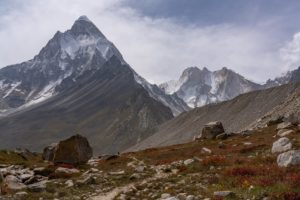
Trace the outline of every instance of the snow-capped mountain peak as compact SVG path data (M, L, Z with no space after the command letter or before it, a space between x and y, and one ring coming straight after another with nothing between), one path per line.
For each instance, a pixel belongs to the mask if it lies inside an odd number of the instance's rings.
M80 16L74 23L70 29L64 32L57 31L53 37L39 53L33 59L23 63L10 66L0 69L0 114L9 110L14 111L17 109L21 109L46 100L75 85L78 78L87 73L91 74L95 73L114 57L118 59L123 64L127 65L118 49L104 35L86 16ZM144 87L148 92L151 97L172 109L175 115L181 112L189 109L183 101L175 95L167 95L158 87L147 82L145 79L135 79L137 83ZM135 77L139 77L134 70L130 68Z
M180 80L174 80L161 84L160 87L168 94L176 94L186 102L191 108L202 106L211 103L227 100L232 98L242 93L248 92L259 88L259 85L245 79L245 78L231 70L225 67L219 70L213 72L209 70L205 67L201 69L197 67L190 67L185 69L179 79Z

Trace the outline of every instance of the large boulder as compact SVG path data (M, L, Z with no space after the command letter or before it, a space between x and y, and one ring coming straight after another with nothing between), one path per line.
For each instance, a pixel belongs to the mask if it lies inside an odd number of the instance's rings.
M42 157L44 158L42 159L49 161L53 161L55 152L58 145L58 143L54 143L44 148Z
M294 165L300 165L300 150L293 150L279 154L277 158L277 162L278 166L282 167L286 167Z
M272 149L272 153L281 153L292 149L292 144L290 140L286 137L283 137L279 139L273 143Z
M223 126L221 122L217 121L218 122L211 122L205 125L203 129L202 130L201 138L208 139L212 139L217 138L215 137L225 132Z
M92 157L93 153L93 151L87 139L87 138L84 137L80 135L76 135L64 140L59 142L59 143L56 148L54 155L53 161L54 163L77 164L82 164L87 163L90 158Z

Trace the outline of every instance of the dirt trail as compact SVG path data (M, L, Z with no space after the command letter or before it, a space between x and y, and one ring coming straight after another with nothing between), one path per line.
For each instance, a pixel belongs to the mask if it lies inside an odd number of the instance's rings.
M127 191L135 185L133 184L129 184L127 185L122 187L118 187L107 193L96 196L90 198L90 200L112 200L116 197L121 193Z
M89 200L112 200L118 196L121 193L128 191L130 189L135 187L135 185L138 185L149 182L150 181L154 181L158 179L165 178L166 178L172 174L168 174L162 173L164 174L157 174L153 177L151 177L142 181L136 183L132 183L121 187L118 187L109 192L95 196L89 198Z

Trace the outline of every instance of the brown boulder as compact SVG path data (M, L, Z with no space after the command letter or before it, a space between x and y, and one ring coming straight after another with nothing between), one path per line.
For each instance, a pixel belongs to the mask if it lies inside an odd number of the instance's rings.
M208 139L215 139L216 137L217 136L225 132L223 126L221 122L217 121L218 122L211 122L205 125L203 129L202 130L201 138Z
M64 140L59 142L59 143L55 149L54 157L53 158L53 162L57 164L59 163L72 164L83 164L87 162L92 156L93 152L91 147L87 139L84 137L80 135L76 135Z

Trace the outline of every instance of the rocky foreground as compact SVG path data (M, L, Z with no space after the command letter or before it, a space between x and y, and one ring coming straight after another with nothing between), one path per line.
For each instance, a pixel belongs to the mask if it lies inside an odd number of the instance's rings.
M147 199L190 200L215 199L282 199L293 200L300 199L300 133L298 124L283 121L279 119L270 122L267 127L236 133L225 133L221 123L209 123L203 130L203 137L195 138L195 142L161 148L157 148L131 153L126 153L119 155L106 155L88 159L79 152L84 152L91 157L91 150L85 140L78 135L54 145L45 148L44 155L37 154L22 150L0 152L0 164L1 199L84 199L97 200L118 199L122 200L131 199ZM78 147L72 150L72 145ZM67 152L71 149L73 153ZM75 159L65 159L71 157Z

